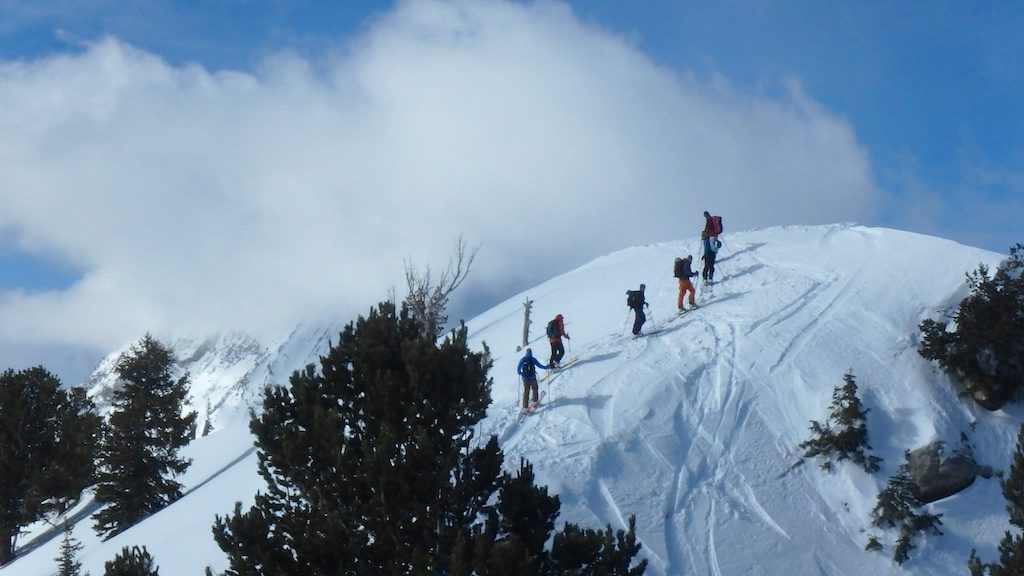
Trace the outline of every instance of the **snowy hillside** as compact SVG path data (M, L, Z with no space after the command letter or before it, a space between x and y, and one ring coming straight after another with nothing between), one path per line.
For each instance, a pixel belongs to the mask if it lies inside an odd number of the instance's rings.
M677 297L672 258L700 252L698 239L631 248L606 256L516 296L468 322L474 343L486 342L494 356L492 406L478 436L498 435L510 467L524 457L534 463L537 480L562 498L562 521L619 528L634 513L651 575L844 574L963 574L971 547L989 561L1007 524L998 481L980 479L964 492L928 507L942 516L944 535L921 538L902 568L890 561L893 536L870 528L869 515L879 489L896 472L905 451L939 439L956 445L962 432L969 436L979 462L1005 470L1023 413L1018 407L991 413L955 397L946 377L916 354L916 325L965 296L964 273L982 262L994 267L1002 255L910 233L848 225L779 228L726 234L713 295L702 293L708 305L668 324ZM265 382L285 382L290 371L314 359L341 326L303 328L276 345L264 348L237 335L190 346L194 402L201 415L208 399L213 408L215 432L186 449L195 462L183 480L189 493L178 502L108 542L98 542L82 504L74 534L86 546L80 558L94 576L125 545L146 545L165 575L200 574L205 566L222 569L226 561L209 532L215 515L229 513L237 500L248 506L261 484L245 415ZM868 409L868 430L874 453L884 459L881 472L872 476L845 462L833 473L822 473L814 462L795 468L810 419L824 420L833 389L852 368ZM568 357L579 356L579 362L540 385L549 394L539 413L517 422L520 385L515 374L526 297L533 299L533 349L543 362L549 357L542 327L557 312L566 316ZM59 540L47 526L37 526L19 542L30 550L2 572L30 576L54 574ZM645 332L658 332L635 341L628 336L625 291L645 282L651 314ZM864 552L868 531L887 536L883 553ZM97 391L111 383L96 375Z

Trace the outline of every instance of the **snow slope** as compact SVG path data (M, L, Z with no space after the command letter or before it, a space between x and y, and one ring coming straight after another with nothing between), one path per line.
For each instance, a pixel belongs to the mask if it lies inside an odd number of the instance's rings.
M651 575L842 574L962 574L971 547L987 560L997 557L995 545L1008 525L997 480L979 480L964 492L929 507L942 515L944 535L924 537L901 568L890 561L892 535L870 527L869 512L888 476L895 474L905 451L938 439L957 446L962 432L970 438L979 462L1006 469L1022 414L1018 408L990 413L957 398L947 378L917 355L916 325L925 317L935 317L965 296L964 273L982 262L995 267L1003 256L931 237L852 225L777 228L726 234L713 295L703 291L706 306L669 323L676 297L672 258L701 251L697 239L631 248L606 256L513 297L467 323L474 343L486 342L494 356L492 405L477 437L499 436L510 468L523 457L532 461L539 480L562 498L562 521L619 528L634 513ZM166 575L199 574L206 565L221 570L226 561L209 534L214 515L229 513L237 500L247 507L260 484L245 414L266 382L280 382L319 353L341 324L300 329L275 347L260 349L229 340L249 352L229 363L216 344L190 356L196 408L213 398L215 431L187 448L195 464L182 479L189 492L181 500L110 541L100 543L91 530L88 500L77 510L75 536L86 546L80 559L95 576L123 545L146 545ZM825 420L832 391L851 368L858 380L875 454L885 459L874 477L847 463L826 474L813 463L795 467L810 419ZM559 312L567 318L568 356L579 355L579 363L542 383L549 395L538 413L518 422L519 383L515 373L526 297L534 300L532 336L542 335L545 322ZM53 574L59 541L46 526L36 526L20 541L29 551L1 572L28 576ZM646 282L651 319L644 330L655 334L635 340L628 336L625 290ZM891 544L882 554L863 551L869 531ZM546 362L547 345L541 336L533 344L535 353Z

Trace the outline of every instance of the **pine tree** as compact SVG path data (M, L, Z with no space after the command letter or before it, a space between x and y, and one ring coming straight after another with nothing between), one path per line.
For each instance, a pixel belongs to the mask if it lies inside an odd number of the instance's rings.
M159 569L154 564L154 560L145 547L132 546L131 548L125 547L110 561L105 563L104 576L159 576Z
M914 494L913 482L909 475L906 465L902 465L898 474L890 478L888 484L879 494L875 508L871 512L873 525L879 527L897 528L899 532L893 558L900 565L908 558L909 552L914 548L913 541L914 536L922 532L929 532L933 534L943 534L938 528L941 523L941 516L921 511L923 505Z
M1024 245L1018 244L1011 248L1009 257L990 277L988 268L983 264L966 278L971 293L961 301L954 316L955 330L947 331L948 323L926 319L919 325L922 335L922 343L918 351L924 357L936 361L943 370L959 378L965 391L985 407L994 410L1016 397L1024 386Z
M66 394L66 403L60 413L60 422L56 458L57 462L52 472L44 480L47 492L55 495L54 502L58 513L64 513L70 504L79 498L83 489L94 484L96 480L96 461L99 451L99 443L104 427L103 418L97 413L95 403L88 397L85 389L81 387L71 387Z
M230 560L225 576L406 574L497 575L553 573L546 548L559 508L558 499L534 484L532 468L524 461L515 476L502 472L503 456L493 435L484 445L473 440L474 425L483 417L490 402L489 353L469 350L465 326L453 331L440 345L407 310L387 301L343 330L338 343L321 358L319 371L312 366L293 374L287 387L269 387L264 393L262 413L250 422L258 450L258 469L268 486L247 512L237 505L233 514L216 520L213 535ZM627 554L616 546L614 554Z
M567 524L564 530L555 536L552 551L552 558L559 568L559 573L575 575L589 574L606 576L638 576L646 570L647 560L643 560L635 566L631 566L632 559L639 552L640 546L635 537L635 515L628 518L628 531L620 529L614 532L609 524L604 531L582 529L572 524Z
M0 505L0 565L13 559L18 534L22 527L64 510L93 479L94 440L98 432L100 420L81 388L62 389L59 380L40 366L16 372L10 369L0 374Z
M1007 508L1010 523L1020 529L1024 530L1024 425L1022 425L1018 433L1018 442L1008 474L1001 482L1002 491L1007 503Z
M195 426L196 412L183 415L188 389L188 375L175 380L171 375L173 360L171 352L148 334L119 359L116 369L123 387L114 392L114 410L110 416L108 429L102 440L96 500L106 506L94 516L96 531L102 535L113 536L179 498L182 486L173 478L188 469L190 460L179 457L177 452L190 441L189 430Z
M1002 491L1007 503L1007 510L1010 523L1017 528L1017 534L1006 531L999 545L1000 558L998 563L982 563L973 549L968 565L972 575L979 576L987 573L993 576L1013 576L1024 574L1024 537L1021 532L1024 528L1024 424L1019 429L1017 445L1008 475L1001 482Z
M869 410L863 406L859 398L855 377L850 371L844 375L844 384L834 388L830 415L824 425L812 419L810 426L812 437L798 445L805 450L805 457L822 456L823 460L821 467L826 470L831 470L833 457L840 461L850 458L870 474L879 470L881 459L865 452L871 449L867 439L867 424L866 416Z
M77 555L83 548L82 544L74 538L71 526L66 520L63 525L63 537L59 554L55 559L58 564L58 571L57 576L88 576L88 573L83 573L81 564L77 559Z

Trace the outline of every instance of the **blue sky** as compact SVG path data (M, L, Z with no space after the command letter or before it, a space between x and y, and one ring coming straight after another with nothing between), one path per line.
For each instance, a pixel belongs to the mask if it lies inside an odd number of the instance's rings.
M285 269L304 244L267 241L253 262L222 264L233 253L301 224L312 242L340 226L366 226L365 219L300 223L326 201L345 213L354 203L379 212L367 197L393 195L389 240L338 258L337 283L353 268L376 268L350 309L361 310L381 288L395 285L404 258L440 265L458 232L482 246L479 283L458 304L470 311L605 252L634 244L690 236L700 229L693 216L710 207L737 228L850 221L922 232L1001 252L1019 241L1024 205L1024 60L1024 5L1017 2L694 2L614 0L555 2L220 2L0 1L0 49L9 147L0 146L0 159L18 175L0 184L0 317L13 326L53 325L0 364L36 363L28 349L59 350L64 323L80 323L67 343L76 362L143 329L161 329L181 320L199 295L223 289L232 301L258 278L262 267ZM435 217L436 241L422 243L423 195L449 198L459 216L515 210L506 201L520 189L536 211L525 225L482 224L478 232ZM121 319L92 340L99 312L110 299L130 303ZM569 239L536 240L548 229L534 221L557 214ZM159 269L197 290L191 295L161 288ZM255 308L296 287L282 280L250 303ZM151 255L149 245L167 243L184 231L196 239ZM223 305L202 314L232 326L235 318ZM529 272L508 273L517 242ZM179 264L210 245L207 267ZM399 264L365 263L361 254L377 250ZM618 218L631 204L610 197L637 195L636 213ZM263 192L232 197L239 182ZM109 287L147 277L133 290ZM155 139L167 146L137 157ZM345 170L321 169L336 161L353 163ZM176 190L190 186L187 211Z

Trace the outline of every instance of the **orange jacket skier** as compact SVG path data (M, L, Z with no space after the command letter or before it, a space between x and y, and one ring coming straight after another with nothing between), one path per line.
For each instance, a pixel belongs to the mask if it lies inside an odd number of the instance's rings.
M691 307L696 307L695 298L695 290L690 279L698 274L691 270L692 254L684 258L675 258L674 275L679 281L679 290L677 300L677 307L680 311L685 310L683 303L685 293L689 293L688 301Z

